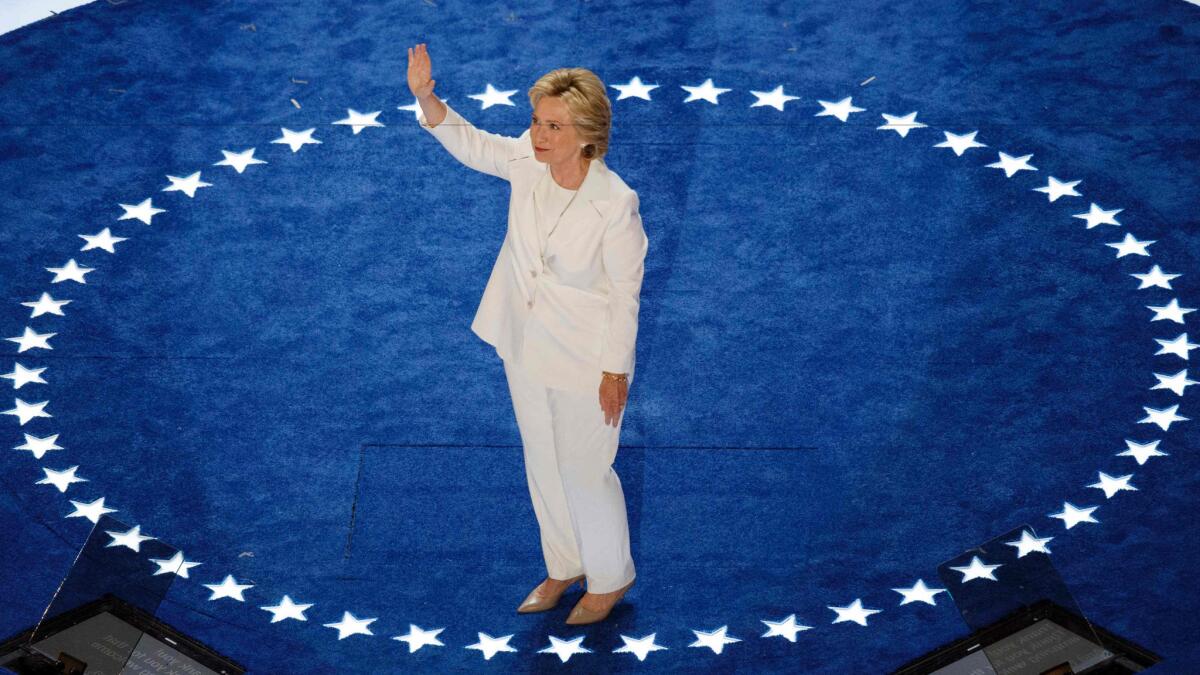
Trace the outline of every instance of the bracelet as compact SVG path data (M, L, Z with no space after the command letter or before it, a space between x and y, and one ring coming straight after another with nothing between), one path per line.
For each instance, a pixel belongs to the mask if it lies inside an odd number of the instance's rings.
M605 371L602 371L603 378L605 379L617 381L622 382L627 382L627 374L625 373L618 374Z

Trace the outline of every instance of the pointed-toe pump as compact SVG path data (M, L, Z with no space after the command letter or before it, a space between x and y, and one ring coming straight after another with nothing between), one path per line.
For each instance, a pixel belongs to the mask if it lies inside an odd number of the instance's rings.
M567 625L581 625L594 623L604 620L632 586L636 580L636 578L623 587L610 593L596 594L603 597L609 601L606 608L600 611L590 610L583 605L583 597L574 607L566 620Z
M517 613L531 613L547 611L557 606L562 594L577 582L583 587L586 575L580 575L567 580L559 592L552 594L541 592L542 583L533 589L517 609Z

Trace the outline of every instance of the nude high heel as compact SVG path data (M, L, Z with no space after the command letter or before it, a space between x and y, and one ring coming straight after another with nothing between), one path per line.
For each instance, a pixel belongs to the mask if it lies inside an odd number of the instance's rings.
M553 595L539 593L542 583L533 589L517 609L517 613L530 613L546 611L554 608L558 603L563 593L578 581L583 588L586 574L570 578L559 592Z
M636 581L636 577L624 587L609 593L593 594L608 601L607 608L601 611L590 610L583 606L583 597L574 607L566 620L567 625L580 625L593 623L601 621L607 617L611 611L619 602Z

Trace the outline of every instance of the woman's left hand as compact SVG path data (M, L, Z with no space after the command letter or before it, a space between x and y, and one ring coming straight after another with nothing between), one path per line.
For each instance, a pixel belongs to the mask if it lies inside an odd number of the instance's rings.
M626 403L628 394L628 385L626 381L603 377L599 390L600 405L605 415L605 423L617 427L619 422L622 410Z

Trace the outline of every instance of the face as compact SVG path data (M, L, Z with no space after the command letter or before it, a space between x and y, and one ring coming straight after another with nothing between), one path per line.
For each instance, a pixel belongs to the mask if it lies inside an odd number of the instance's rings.
M539 101L532 114L530 136L537 160L554 165L560 165L571 160L578 160L582 155L582 141L575 131L567 104L559 97L543 96Z

